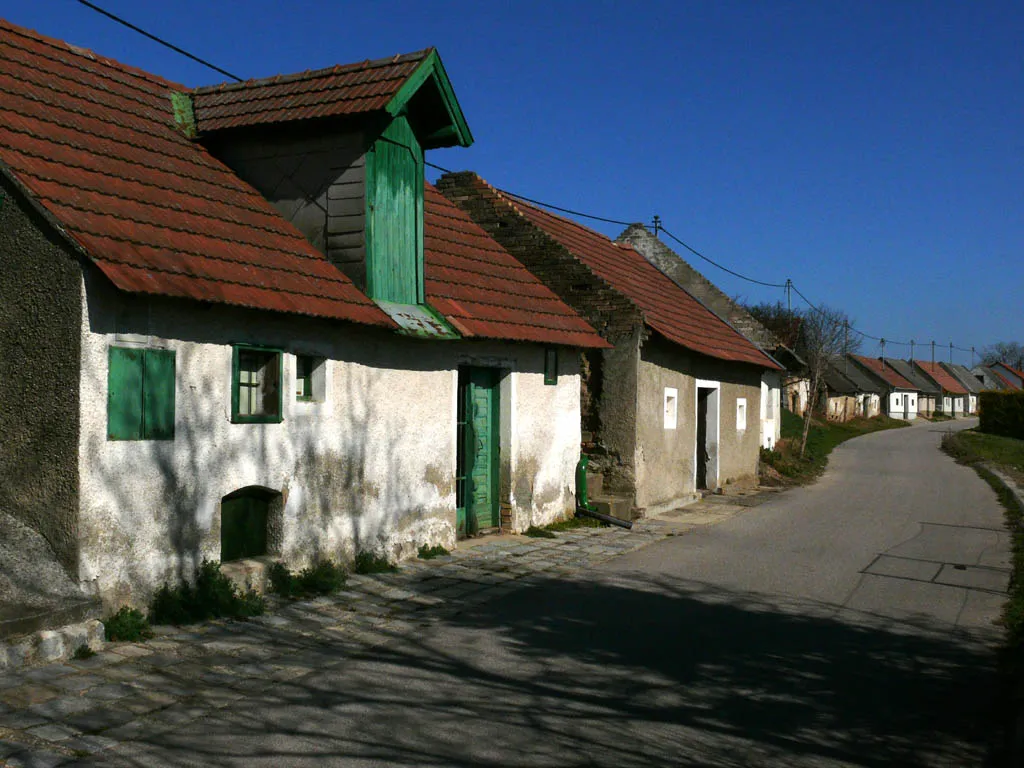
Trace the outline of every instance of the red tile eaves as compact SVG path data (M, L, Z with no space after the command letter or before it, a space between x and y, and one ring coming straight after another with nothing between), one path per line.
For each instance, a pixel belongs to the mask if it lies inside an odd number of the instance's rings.
M711 312L691 295L652 265L631 246L617 243L591 229L505 194L478 177L475 182L485 186L489 194L496 195L549 237L557 242L599 278L636 305L643 314L647 325L670 341L686 348L717 359L749 363L767 368L778 369L778 365L742 335Z
M0 134L0 162L76 245L121 289L339 319L388 327L395 324L257 193L197 143L190 142L174 128L169 93L183 87L0 20L0 93L4 118Z
M463 335L580 347L602 348L611 346L578 315L495 241L464 212L448 200L428 182L425 186L424 250L426 295L428 303L443 314Z
M890 367L884 366L880 359L857 355L851 355L851 358L857 361L892 386L897 388L917 391L917 387Z
M967 394L966 388L961 384L950 374L937 363L933 363L926 361L915 361L915 364L919 366L929 376L946 392L953 394Z

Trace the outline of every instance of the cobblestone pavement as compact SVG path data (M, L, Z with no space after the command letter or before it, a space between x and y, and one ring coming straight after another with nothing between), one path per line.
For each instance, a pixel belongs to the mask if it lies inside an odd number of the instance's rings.
M102 764L115 757L120 744L140 742L205 718L249 696L344 663L347 656L408 636L480 603L545 580L575 573L685 530L679 523L652 520L639 522L631 532L616 528L582 528L556 534L556 539L504 536L474 540L445 558L405 563L398 572L372 576L351 575L341 593L309 601L287 603L270 599L266 615L247 622L219 621L188 627L156 627L156 638L144 643L111 643L97 656L0 675L0 766L85 766Z

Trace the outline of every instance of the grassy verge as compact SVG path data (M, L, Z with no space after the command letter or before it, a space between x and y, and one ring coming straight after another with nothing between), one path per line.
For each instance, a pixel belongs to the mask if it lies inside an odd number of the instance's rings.
M1017 647L1024 643L1024 530L1022 526L1024 512L1016 498L984 464L991 464L1013 478L1024 488L1024 440L1020 440L977 432L972 429L945 435L942 442L942 449L959 462L973 467L984 480L992 486L1004 508L1007 525L1012 535L1012 570L1008 600L1004 607L1002 618L1009 646Z
M803 458L799 457L799 448L803 427L803 418L783 408L781 437L774 450L761 450L761 462L774 470L774 474L768 473L778 482L784 484L800 484L810 482L821 474L827 465L829 455L836 446L852 438L878 431L909 426L907 422L883 416L871 418L858 418L842 423L813 420L808 435L807 449Z
M992 466L1015 479L1020 487L1024 487L1024 441L967 430L944 435L941 448L960 463L970 466L993 488L1003 508L1007 527L1011 534L1012 557L1010 582L1007 599L1002 610L1000 621L1004 629L1004 645L999 656L1000 683L997 690L996 710L999 714L1003 733L1000 742L993 745L992 765L1021 765L1020 731L1024 708L1019 692L1024 688L1024 527L1024 509L1016 497L988 467Z

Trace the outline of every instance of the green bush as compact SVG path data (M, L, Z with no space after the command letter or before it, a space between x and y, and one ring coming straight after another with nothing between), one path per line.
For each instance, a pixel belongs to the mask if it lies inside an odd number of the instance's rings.
M153 634L149 622L144 614L136 609L125 606L103 621L106 640L113 642L138 642L151 638Z
M345 584L345 573L341 566L330 560L325 560L306 568L294 575L283 563L276 562L270 567L269 578L271 591L284 597L296 599L330 594L339 590Z
M215 618L245 618L263 614L265 607L263 599L252 590L242 593L220 570L220 563L205 560L197 570L194 583L183 581L174 587L164 584L155 596L151 606L150 619L154 624L191 624Z
M418 558L428 560L449 555L449 551L440 545L429 547L423 545L419 547L418 554Z
M568 519L552 523L544 527L546 531L556 532L572 530L578 528L598 528L607 527L608 524L596 519L584 516L577 515Z
M1007 392L1003 391L989 391L980 393L979 400L980 421L979 430L985 433L1020 439L1024 439L1024 391Z
M394 572L399 569L385 557L368 551L358 552L355 558L354 569L357 574L372 574Z

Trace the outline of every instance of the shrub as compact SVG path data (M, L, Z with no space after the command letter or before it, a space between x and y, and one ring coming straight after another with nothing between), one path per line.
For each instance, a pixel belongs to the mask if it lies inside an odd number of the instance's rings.
M565 531L580 528L596 528L607 527L608 524L594 518L578 515L561 521L555 522L545 526L544 530L551 532Z
M73 660L86 660L96 656L96 652L87 644L83 643L77 647L72 655Z
M419 546L418 554L418 558L428 560L449 555L449 551L439 544L432 547L428 547L425 545Z
M339 590L345 584L345 573L341 566L330 560L325 560L306 568L294 575L283 563L277 562L272 565L269 574L270 590L284 597L295 599L330 594Z
M979 428L981 432L1019 439L1024 439L1024 391L1005 392L1001 391L989 391L980 393L979 400L980 421Z
M263 599L252 590L243 593L222 573L218 562L204 561L196 573L194 584L183 581L173 588L166 584L157 592L151 605L150 618L154 624L189 624L216 618L245 618L262 614L265 608Z
M539 538L556 538L555 534L551 531L531 525L524 533L525 536Z
M113 642L136 642L143 641L152 637L153 633L150 627L150 623L142 612L135 609L125 606L103 621L106 640Z
M366 551L357 553L355 558L354 571L359 574L371 574L393 572L399 570L386 557Z

